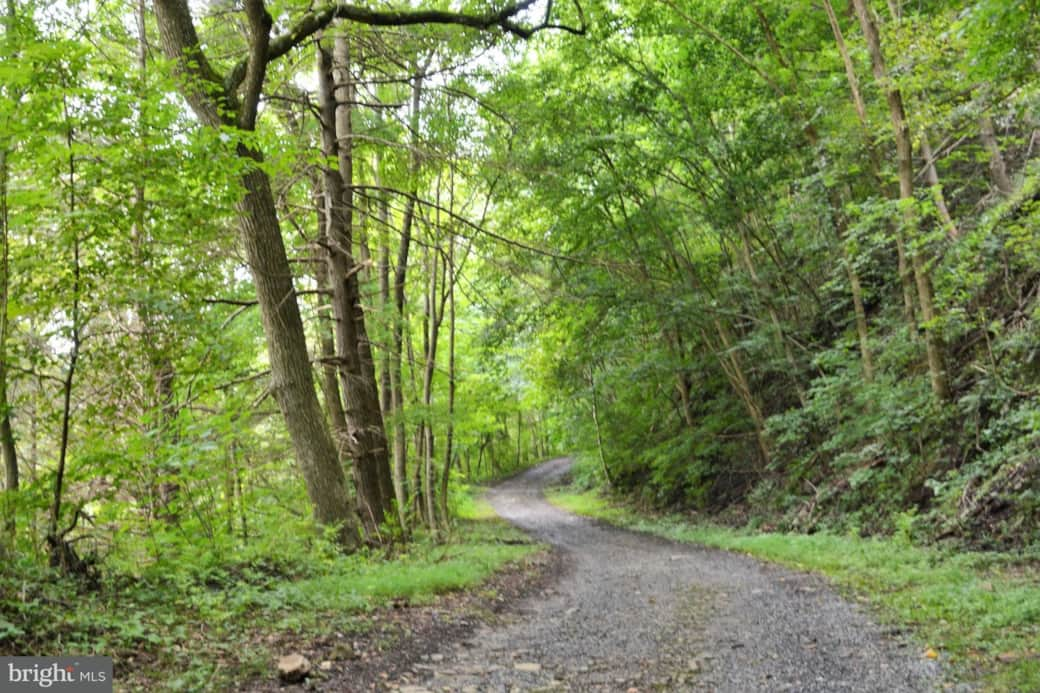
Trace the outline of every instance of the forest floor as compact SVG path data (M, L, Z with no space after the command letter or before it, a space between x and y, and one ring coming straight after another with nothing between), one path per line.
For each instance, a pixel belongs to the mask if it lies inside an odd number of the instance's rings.
M498 514L553 546L557 562L526 590L514 584L515 603L501 613L475 622L445 616L440 624L418 629L393 653L394 669L380 672L376 661L307 683L309 690L397 690L413 693L448 690L461 692L558 690L599 691L709 690L714 691L927 691L942 686L938 664L925 656L924 647L882 629L860 605L842 598L822 578L768 564L737 554L674 542L616 528L570 514L546 502L542 491L565 475L570 461L560 458L534 468L492 490L488 497Z
M312 671L303 683L292 685L282 684L267 670L263 679L256 679L235 689L254 693L281 691L322 691L352 693L398 689L426 666L446 644L465 642L481 624L500 623L516 604L538 593L559 577L562 564L559 553L541 551L501 568L479 587L446 593L425 604L413 604L401 599L365 615L366 626L352 633L330 632L316 639L311 631L284 634L266 643L268 652L301 653L312 663Z

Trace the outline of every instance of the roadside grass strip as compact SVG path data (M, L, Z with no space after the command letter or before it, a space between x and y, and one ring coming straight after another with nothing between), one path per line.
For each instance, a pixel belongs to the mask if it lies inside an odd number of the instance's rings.
M450 591L476 588L497 572L544 548L500 519L460 519L449 537L417 536L413 542L396 546L388 553L377 551L354 555L304 555L294 571L262 571L224 567L199 576L185 572L164 574L156 567L134 577L110 578L99 591L84 591L71 581L40 570L34 574L0 573L0 654L54 655L71 652L114 656L117 690L235 690L245 679L270 677L272 656L285 653L271 650L287 638L300 642L327 637L334 632L362 634L375 625L374 609L400 602L423 605ZM47 604L64 604L69 595L76 595L77 609L59 611L59 618L48 618ZM481 499L467 499L468 517L488 517ZM34 584L32 594L23 594L25 584Z
M920 656L939 659L956 678L976 683L987 691L1040 692L1040 575L1036 559L1003 553L965 552L913 545L903 537L869 538L822 533L807 535L725 528L673 516L648 517L590 491L577 493L564 489L547 492L547 499L558 507L619 526L675 540L743 553L800 570L819 572L874 606L882 623L910 630L922 644Z

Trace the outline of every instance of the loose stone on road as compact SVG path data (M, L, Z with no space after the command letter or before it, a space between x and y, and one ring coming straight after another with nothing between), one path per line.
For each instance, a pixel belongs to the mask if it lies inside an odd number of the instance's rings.
M570 460L558 459L543 464L493 489L488 496L497 513L563 553L564 571L557 585L525 601L505 622L481 627L470 639L430 657L418 680L400 681L400 691L457 691L468 693L496 691L718 691L740 693L755 691L933 691L939 683L937 665L920 657L915 647L887 639L867 614L835 593L822 579L773 566L740 555L670 542L600 524L562 511L543 500L542 489L565 476Z

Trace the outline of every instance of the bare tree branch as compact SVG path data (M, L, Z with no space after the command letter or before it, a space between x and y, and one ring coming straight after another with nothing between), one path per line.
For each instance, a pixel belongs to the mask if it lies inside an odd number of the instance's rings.
M333 3L305 15L287 32L271 40L267 52L268 62L277 59L304 43L307 39L329 26L333 20L340 19L370 26L393 27L433 24L453 25L482 30L497 28L506 33L525 39L540 31L548 29L561 30L581 36L586 31L584 13L579 3L575 2L582 23L578 28L550 23L548 13L539 24L527 25L516 21L517 15L534 5L537 0L519 0L510 3L499 9L482 14L470 14L440 10L398 10L376 9L344 3ZM248 58L238 63L230 72L224 82L225 89L229 94L234 93L246 78L249 63Z
M245 0L244 6L249 25L250 37L250 48L244 77L245 85L241 109L238 119L238 126L244 130L252 130L255 126L259 102L268 63L270 59L268 53L273 22L271 15L266 10L263 0ZM230 94L234 90L225 90Z

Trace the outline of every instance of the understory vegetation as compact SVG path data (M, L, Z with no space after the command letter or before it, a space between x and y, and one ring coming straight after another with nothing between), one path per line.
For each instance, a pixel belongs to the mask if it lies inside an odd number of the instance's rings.
M362 657L354 643L378 629L378 608L425 605L446 592L480 587L495 571L515 568L539 547L467 495L450 541L421 535L405 546L344 556L334 543L317 537L305 544L295 542L230 554L170 555L163 561L106 573L105 579L92 587L75 578L56 578L30 559L8 565L0 578L0 653L71 652L112 656L121 690L235 690L250 680L270 678L272 662L289 651L317 647L323 658L342 664ZM378 648L387 652L409 634L406 629L386 634L379 632Z

